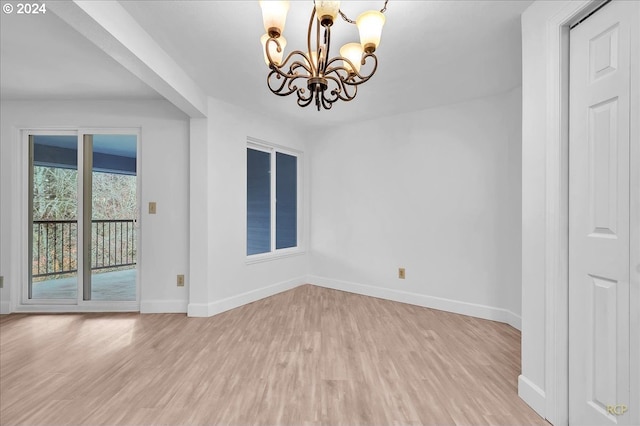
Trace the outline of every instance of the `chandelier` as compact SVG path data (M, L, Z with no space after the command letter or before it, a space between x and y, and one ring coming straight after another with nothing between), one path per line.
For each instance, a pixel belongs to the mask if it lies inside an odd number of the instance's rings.
M270 69L267 79L267 84L272 93L280 96L297 95L298 106L305 107L314 102L318 110L331 108L337 100L350 101L355 98L358 86L371 78L377 69L378 61L374 53L380 42L382 28L385 22L386 0L382 9L363 12L355 21L348 18L340 9L340 1L324 1L316 0L309 21L307 37L307 51L294 50L283 60L286 39L282 35L289 6L289 1L260 1L266 33L261 38L265 61ZM360 43L349 43L339 48L340 56L330 57L331 29L338 15L349 24L356 24L360 35ZM366 65L367 73L361 73L361 67ZM315 34L315 43L312 43L312 34ZM366 64L370 58L372 63Z

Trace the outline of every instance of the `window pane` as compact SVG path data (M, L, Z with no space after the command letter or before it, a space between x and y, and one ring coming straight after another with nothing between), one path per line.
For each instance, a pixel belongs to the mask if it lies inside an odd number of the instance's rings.
M297 157L277 152L276 155L276 249L288 248L297 246Z
M77 189L78 180L77 169L78 139L76 135L34 135L29 138L33 141L30 186L32 196L31 205L32 237L30 263L31 268L29 295L29 299L76 299L78 283L78 229L77 212L78 208Z
M270 192L270 153L247 148L247 255L269 252L271 247L270 242L271 237L270 233L271 227L270 202L271 197Z
M92 137L93 156L91 175L92 179L91 204L91 248L91 269L90 288L85 288L85 297L90 293L91 300L111 300L136 301L136 265L137 251L136 247L137 185L136 169L137 147L137 136L122 134L97 134Z

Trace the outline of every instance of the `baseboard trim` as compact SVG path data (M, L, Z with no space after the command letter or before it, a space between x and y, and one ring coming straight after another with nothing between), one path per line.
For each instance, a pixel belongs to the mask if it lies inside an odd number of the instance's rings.
M186 300L147 300L141 302L140 309L140 313L187 313L188 301Z
M209 304L203 303L189 303L187 306L187 317L209 317Z
M518 315L508 310L504 310L507 320L505 321L504 322L510 325L516 329L520 331L521 331L521 327L522 321L521 316Z
M136 303L105 306L96 305L90 306L64 305L60 306L46 305L19 305L15 307L15 312L123 312L139 311L143 313L186 313L191 317L209 317L279 293L307 283L328 288L441 310L506 323L521 331L521 317L508 310L414 293L391 289L372 286L310 275L293 279L254 290L213 302L204 304L189 303L184 300L150 300L142 301L139 307ZM12 312L10 301L0 301L0 314L8 314Z
M259 300L297 287L306 283L306 275L290 280L264 287L216 301L205 304L199 304L189 303L187 309L187 315L190 317L209 317Z
M524 401L535 411L544 418L546 418L545 412L546 402L546 395L544 391L523 375L518 376L518 396Z
M103 312L140 312L140 305L136 302L116 302L112 303L92 302L89 304L74 305L70 304L63 305L45 304L20 304L14 307L13 312L18 313L80 313Z
M440 310L474 317L506 323L519 330L521 329L521 317L512 312L505 309L442 298L398 290L379 287L316 276L311 275L307 277L307 282L314 285L353 293L368 296Z

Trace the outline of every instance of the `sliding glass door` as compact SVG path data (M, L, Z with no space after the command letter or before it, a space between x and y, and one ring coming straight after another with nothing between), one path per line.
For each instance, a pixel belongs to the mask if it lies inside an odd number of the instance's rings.
M50 303L78 303L86 301L137 301L137 134L78 134L74 132L66 134L29 134L29 279L26 294L28 301Z

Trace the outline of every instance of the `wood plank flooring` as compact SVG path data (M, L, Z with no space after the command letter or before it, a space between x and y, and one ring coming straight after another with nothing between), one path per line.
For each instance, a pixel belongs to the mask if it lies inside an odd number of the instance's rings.
M9 315L0 317L0 424L230 424L349 425L492 424L513 425L548 424L517 397L517 377L520 371L520 333L509 325L306 285L210 318L188 318L182 314L115 314Z

